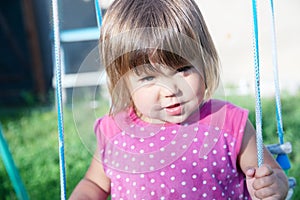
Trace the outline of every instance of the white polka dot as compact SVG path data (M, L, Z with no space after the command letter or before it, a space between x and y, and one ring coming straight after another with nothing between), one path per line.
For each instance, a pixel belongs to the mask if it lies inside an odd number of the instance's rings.
M226 157L222 157L221 161L222 159L222 161L226 161Z
M140 164L142 166L144 166L145 163L143 162L145 161L141 161Z
M146 128L142 127L141 126L140 131L144 131L145 129Z
M120 186L118 186L118 190L121 191L122 189L122 187Z
M188 135L189 134L183 134L183 138L186 138Z
M122 146L125 147L127 146L126 142L123 142Z
M226 149L227 147L226 143L224 146L223 144L223 148Z
M208 146L208 144L204 144L204 147L207 148Z
M149 143L149 146L152 147L154 146L154 143Z
M219 140L216 138L214 138L213 141L216 142Z
M170 188L170 193L174 193L175 191L176 190L172 188L171 190Z
M207 160L208 158L208 156L206 155L202 157L204 158L202 159Z
M192 166L196 167L194 166L197 166L197 162L194 162L193 161Z
M195 175L194 173L192 176L193 179L196 179L197 177L196 173Z
M140 178L144 178L145 176L146 175L142 174L141 173Z
M213 185L212 190L215 191L216 189L215 185L214 187Z
M142 186L141 189L143 191L147 188L144 186Z
M187 158L186 157L182 157L181 161L182 159L182 161L186 161Z
M223 169L221 169L221 173L224 173L226 171Z
M119 154L119 152L115 152L115 156L118 156Z
M194 138L193 141L194 142L198 142L198 138Z
M114 142L115 146L116 145L119 143L116 139Z
M176 179L173 175L170 179L172 181L174 181Z
M126 178L125 181L128 182L131 180L128 178Z
M162 183L160 186L161 188L165 188L165 184Z
M205 193L202 195L205 199L207 196L207 194Z
M217 163L215 162L212 163L213 166L217 166Z
M171 154L172 157L176 156L176 154L177 153L173 152Z
M124 159L128 158L128 156L129 155L125 154L123 155Z
M153 154L149 154L149 158L154 158L154 155Z
M217 154L217 150L213 150L213 154Z
M186 182L184 181L180 183L182 184L180 185L185 186L186 184Z
M194 149L193 152L193 154L197 154L198 152L198 150Z
M173 165L169 166L173 169L175 168L175 164L171 164Z
M186 169L182 169L181 171L183 174L186 173L187 170Z
M172 143L170 144L175 145L176 143L176 141L174 140L170 142Z
M150 136L154 136L155 134L156 133L152 132L151 131Z
M165 163L165 160L160 160L161 165L162 164Z
M151 183L155 183L155 179L152 178L150 181Z
M224 133L224 137L228 137L228 134L226 133Z
M165 130L166 129L163 125L161 128L161 130Z
M186 198L186 194L182 194L181 196L182 198Z
M182 148L185 149L187 148L187 145L183 145Z
M207 132L205 132L204 135L207 136L210 134Z
M174 130L173 129L172 134L176 134L177 132L178 131Z
M194 131L198 131L198 127L196 127L195 126Z
M132 157L131 160L133 162L135 162L136 158L134 157Z
M154 166L150 166L149 170L150 168L150 171L153 171L155 169Z
M140 138L139 141L142 143L145 141L144 138Z
M204 179L202 183L204 184L202 185L204 185L208 184L207 183L206 179L205 181Z
M156 195L155 194L154 190L153 192L152 190L150 194L152 195L150 196L152 196Z
M215 127L215 130L218 130L216 131L220 130L219 127Z
M165 137L163 136L159 138L161 139L159 140L164 141L165 139Z
M165 172L163 171L159 173L161 174L159 175L164 176L165 174Z
M165 150L164 146L163 148L162 146L160 149L161 152L164 152Z
M130 194L130 190L127 190L126 193L127 195Z
M144 152L144 150L142 149L139 151L142 155Z
M135 186L138 184L135 182L133 182L132 185Z

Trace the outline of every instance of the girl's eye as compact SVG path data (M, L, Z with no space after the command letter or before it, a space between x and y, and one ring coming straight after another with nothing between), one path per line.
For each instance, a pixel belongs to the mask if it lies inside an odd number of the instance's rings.
M177 68L177 72L186 72L190 71L193 67L194 66L185 66L183 67L182 67L178 69Z
M148 82L153 81L155 77L153 76L148 76L141 78L140 81L143 82Z

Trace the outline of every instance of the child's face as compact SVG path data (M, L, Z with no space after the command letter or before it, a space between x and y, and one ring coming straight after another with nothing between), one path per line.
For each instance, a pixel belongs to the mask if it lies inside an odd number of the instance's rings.
M167 122L172 123L179 123L183 122L192 114L199 109L199 106L203 100L205 89L205 83L197 68L190 65L179 66L178 70L159 66L159 64L151 64L160 69L158 71L142 72L138 74L129 71L127 84L135 107L139 116L145 121L153 123L163 123Z

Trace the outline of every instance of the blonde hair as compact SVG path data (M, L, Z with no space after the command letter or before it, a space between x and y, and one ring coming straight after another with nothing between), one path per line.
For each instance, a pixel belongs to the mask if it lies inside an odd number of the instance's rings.
M124 75L131 70L135 70L137 66L144 65L151 69L150 59L174 68L184 64L190 63L196 67L202 75L205 81L206 87L206 94L205 99L209 99L216 89L219 83L219 59L214 45L202 15L196 3L192 0L115 0L105 13L101 30L101 34L99 42L100 56L103 66L105 67L108 78L108 87L112 100L110 114L115 114L133 105L130 95L126 86Z

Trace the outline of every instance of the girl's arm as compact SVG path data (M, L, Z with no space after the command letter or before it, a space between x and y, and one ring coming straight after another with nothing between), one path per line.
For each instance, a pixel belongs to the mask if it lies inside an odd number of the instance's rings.
M106 200L109 194L110 188L110 181L108 177L106 176L102 165L100 161L97 157L98 156L98 152L96 152L91 162L90 166L85 175L85 176L78 184L75 188L71 195L69 199L72 200L90 200L94 199L101 200Z
M268 150L264 146L264 163L261 167L257 168L257 156L256 141L255 130L252 125L248 119L245 130L242 144L238 160L240 167L246 176L247 187L252 198L255 199L264 199L268 198L277 199L285 199L288 191L288 180L284 172L273 157Z

